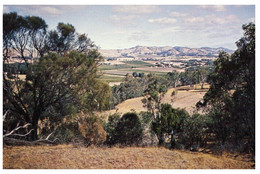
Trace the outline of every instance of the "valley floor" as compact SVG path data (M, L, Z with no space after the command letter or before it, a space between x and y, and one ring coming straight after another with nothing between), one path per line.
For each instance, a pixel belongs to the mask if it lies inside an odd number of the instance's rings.
M140 148L142 147L128 147L122 148L114 147L110 148L106 147L75 147L71 145L60 145L56 146L3 146L3 168L6 169L254 169L254 162L245 156L226 154L219 156L197 152L174 150L169 150L164 148L150 147Z

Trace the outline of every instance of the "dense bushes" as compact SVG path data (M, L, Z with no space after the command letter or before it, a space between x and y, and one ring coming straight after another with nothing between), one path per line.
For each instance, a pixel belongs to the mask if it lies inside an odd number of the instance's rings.
M85 141L87 144L88 145L94 144L95 145L101 145L105 142L106 138L106 132L105 132L101 123L101 120L97 119L99 118L95 116L87 116L89 117L84 117L79 120L78 124L79 126L79 130L82 135L85 139Z
M116 138L115 140L116 136L115 138L116 133L115 129L120 119L120 115L116 113L111 115L110 115L108 119L108 121L105 125L104 128L107 133L106 140L106 144L111 145L115 144L116 142Z
M112 95L111 100L112 108L116 105L128 99L129 99L142 96L149 86L151 84L155 82L155 80L157 84L164 84L168 89L168 83L166 79L161 77L158 77L153 74L151 74L145 75L143 74L138 77L135 78L131 76L126 76L126 77L123 82L119 85L116 85L112 87Z
M186 119L183 125L182 126L182 131L179 135L179 143L184 145L187 148L204 146L206 145L208 129L208 125L209 121L207 117L207 116L196 113L191 116L186 118Z
M180 109L175 109L169 104L161 104L160 110L158 111L156 116L152 123L152 130L156 135L159 141L159 145L163 145L168 141L165 139L169 139L170 147L173 148L175 147L175 138L176 134L184 130L183 126L185 121L189 116L189 115L186 110Z
M140 142L142 138L143 132L143 130L141 126L141 123L136 113L125 113L119 121L115 129L116 135L116 139L118 143L125 145L138 145Z
M74 141L74 142L78 140L83 140L83 138L79 130L78 129L78 124L74 122L70 123L61 124L60 127L59 125L52 136L57 138L59 143L69 143Z
M78 115L78 116L74 118L68 119L59 125L55 130L52 136L53 137L57 138L59 143L79 143L84 144L88 146L93 144L94 145L102 145L106 139L106 133L103 128L102 123L102 121L97 117L93 115Z
M143 134L143 129L140 121L136 113L126 113L119 119L118 115L111 115L108 122L105 127L106 131L108 132L107 139L107 144L112 145L116 144L120 144L124 146L133 145L137 145L141 142Z

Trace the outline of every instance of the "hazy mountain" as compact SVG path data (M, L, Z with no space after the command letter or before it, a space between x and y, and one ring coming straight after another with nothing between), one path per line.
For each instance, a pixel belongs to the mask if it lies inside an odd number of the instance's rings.
M221 47L217 48L204 47L198 48L181 47L177 46L173 47L168 46L162 47L158 47L154 46L150 47L146 46L138 46L134 47L125 49L105 50L100 49L101 54L105 57L158 57L179 56L205 56L216 57L220 51L224 51L230 53L234 51L229 49Z

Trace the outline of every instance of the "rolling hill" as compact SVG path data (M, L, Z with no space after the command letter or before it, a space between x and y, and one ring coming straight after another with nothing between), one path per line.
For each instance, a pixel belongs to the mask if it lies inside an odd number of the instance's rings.
M181 47L177 46L173 47L167 46L161 47L151 46L153 47L145 46L135 46L135 47L123 49L107 50L103 50L101 49L100 51L103 56L108 58L109 57L164 57L175 56L179 57L184 56L189 56L210 57L217 57L219 52L224 51L228 53L232 53L233 51L229 49L221 47L215 48L205 47L197 48Z

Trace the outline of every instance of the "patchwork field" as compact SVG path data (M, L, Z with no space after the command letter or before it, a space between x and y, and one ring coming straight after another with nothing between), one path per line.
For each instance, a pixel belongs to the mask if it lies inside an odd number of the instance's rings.
M131 75L134 72L147 74L151 72L159 76L163 76L167 74L167 72L171 72L175 69L173 68L158 68L150 67L154 64L142 61L109 61L110 65L102 65L98 68L103 71L104 75L105 76L101 78L109 83L109 82L113 82L112 84L115 82L121 82L123 78L127 73Z
M115 147L111 148L103 147L75 147L71 145L60 145L58 146L5 146L3 149L3 168L6 169L254 169L254 162L245 156L241 156L228 154L224 154L220 156L198 152L183 151L177 150L171 150L163 148L151 147L142 148L138 147L129 147L121 148Z

